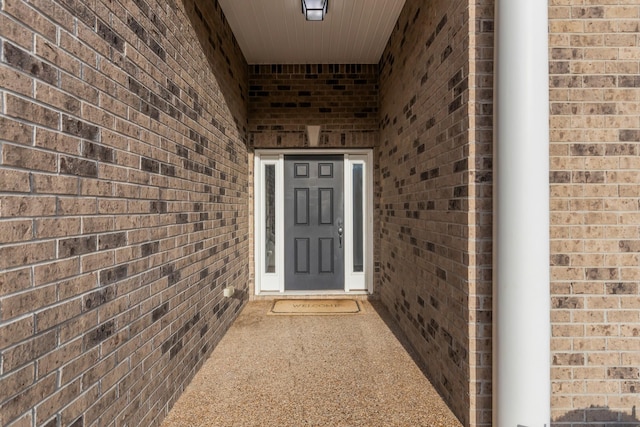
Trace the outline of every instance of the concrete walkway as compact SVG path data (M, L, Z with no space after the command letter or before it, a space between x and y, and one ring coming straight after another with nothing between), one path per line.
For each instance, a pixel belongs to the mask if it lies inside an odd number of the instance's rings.
M234 426L461 426L457 421L405 348L400 334L389 320L389 314L377 303L362 302L364 313L353 315L312 316L279 316L267 315L271 302L257 301L248 304L165 419L162 427Z

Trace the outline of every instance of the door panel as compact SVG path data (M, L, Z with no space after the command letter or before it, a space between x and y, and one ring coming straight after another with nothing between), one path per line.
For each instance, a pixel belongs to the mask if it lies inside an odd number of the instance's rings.
M333 215L334 211L333 194L333 188L318 188L319 196L319 223L322 225L333 225Z
M293 155L285 157L284 165L285 233L285 290L344 290L343 209L343 163L344 159L342 155L322 155L314 156Z
M295 199L295 203L294 207L295 213L295 225L309 225L309 220L308 216L309 210L309 188L294 188Z
M309 238L294 238L295 256L295 270L294 268L296 274L310 274L309 265L310 256L309 251Z
M334 238L319 238L319 257L320 255L319 264L319 273L334 273L334 265L333 261L334 257Z

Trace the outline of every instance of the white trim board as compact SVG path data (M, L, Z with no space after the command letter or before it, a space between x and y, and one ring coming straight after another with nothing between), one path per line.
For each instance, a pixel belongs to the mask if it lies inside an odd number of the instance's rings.
M254 162L254 207L255 295L317 295L340 294L373 294L373 153L371 149L330 150L310 149L299 150L295 149L279 150L264 149L255 151ZM344 155L345 175L344 173L345 230L353 230L352 165L359 164L363 166L363 210L364 228L363 232L364 266L362 272L353 272L353 242L352 233L345 232L345 288L341 291L312 291L306 292L285 290L284 267L284 196L284 156L291 154L303 154L307 155L338 154ZM275 168L275 248L270 255L275 257L275 272L267 273L265 269L267 251L265 203L266 199L265 185L265 169L270 164Z

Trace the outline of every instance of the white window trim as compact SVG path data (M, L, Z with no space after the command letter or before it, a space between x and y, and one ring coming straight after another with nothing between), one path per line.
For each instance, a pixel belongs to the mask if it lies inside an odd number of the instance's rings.
M265 181L265 165L275 165L275 192L276 238L275 245L276 249L283 247L283 235L278 231L284 229L282 171L284 155L266 155L261 157L256 154L255 161L255 204L254 208L255 218L255 261L256 291L260 280L260 288L264 291L280 291L284 285L284 260L280 250L276 250L276 258L275 273L265 273L265 255L264 246L266 242L266 219L264 214L264 209L266 197L264 185Z
M255 295L285 295L360 294L373 293L373 153L371 149L336 150L293 149L283 150L260 149L255 151L254 160L254 209ZM284 156L290 154L342 154L346 157L344 161L345 243L345 289L341 291L285 291L284 266L284 198L283 190ZM351 168L352 164L362 164L364 168L363 177L365 181L363 186L364 230L363 239L364 255L364 265L363 272L353 272L353 244L351 231L353 226L352 186L352 173ZM265 258L264 249L266 234L264 209L265 197L264 185L265 179L265 165L276 165L276 187L275 192L276 214L276 273L264 273Z

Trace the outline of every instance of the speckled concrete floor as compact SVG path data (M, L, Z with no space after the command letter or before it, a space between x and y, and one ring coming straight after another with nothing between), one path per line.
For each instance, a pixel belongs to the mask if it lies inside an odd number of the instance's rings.
M271 302L257 301L248 304L165 419L162 427L234 426L461 426L385 321L389 314L380 306L363 302L364 313L354 315L320 316L267 316Z

